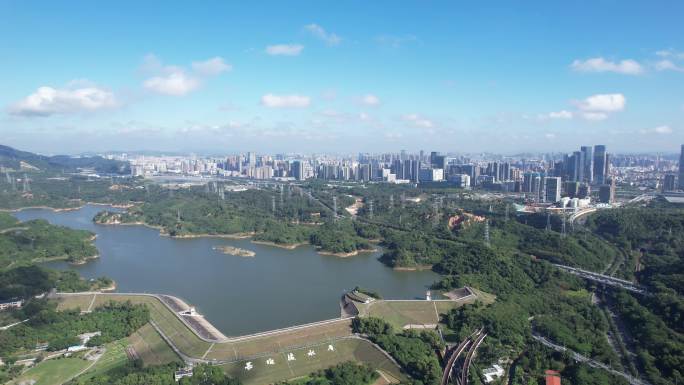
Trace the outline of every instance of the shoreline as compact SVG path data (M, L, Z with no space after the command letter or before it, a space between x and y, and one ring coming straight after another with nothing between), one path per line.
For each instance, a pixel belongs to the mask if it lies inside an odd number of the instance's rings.
M256 252L253 251L232 246L215 246L211 248L222 253L222 254L236 256L246 258L252 258L256 256Z
M347 258L349 257L356 256L362 253L371 253L376 252L379 250L377 249L360 249L350 252L346 253L342 252L316 251L320 255L333 256L341 258Z
M309 242L304 242L292 244L280 244L270 241L252 240L251 243L262 245L276 247L289 250L293 250L301 246L308 245L309 245Z
M79 266L84 265L88 263L93 260L100 258L99 254L97 255L91 256L77 261L69 262L68 263L69 265L74 266Z
M205 238L215 238L238 239L245 239L253 237L257 233L251 232L245 233L223 234L211 234L205 233L195 234L171 235L165 232L160 232L160 235L169 237L177 239L182 239Z
M102 288L101 288L97 290L101 293L105 293L114 292L117 288L117 286L116 281L112 280L112 284L109 286Z
M418 266L406 266L408 267L397 266L393 267L393 270L398 271L417 271L432 270L433 266L434 265L420 265Z
M11 213L34 209L50 210L54 212L64 212L80 210L81 209L88 205L101 206L109 206L115 208L126 209L135 206L135 203L125 204L104 203L92 202L85 202L79 206L69 207L63 207L59 208L48 206L43 205L37 206L26 206L12 209L6 208L0 208L0 212L7 212Z

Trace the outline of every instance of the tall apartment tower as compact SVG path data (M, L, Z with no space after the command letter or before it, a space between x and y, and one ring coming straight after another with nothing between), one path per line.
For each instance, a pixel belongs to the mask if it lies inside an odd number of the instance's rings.
M606 145L595 145L594 148L594 159L593 170L594 182L599 185L604 184L606 179L607 170L607 166Z
M683 145L682 143L681 148L679 163L679 174L678 185L679 189L684 189L684 143Z

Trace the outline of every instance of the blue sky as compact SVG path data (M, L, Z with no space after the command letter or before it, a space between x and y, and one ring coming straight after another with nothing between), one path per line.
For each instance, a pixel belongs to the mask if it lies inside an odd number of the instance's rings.
M163 150L228 153L238 151L285 152L434 150L460 152L570 151L583 144L605 143L614 151L677 151L684 138L684 3L675 1L538 1L480 2L471 1L217 2L66 2L0 1L0 143L47 153L71 153L112 150Z

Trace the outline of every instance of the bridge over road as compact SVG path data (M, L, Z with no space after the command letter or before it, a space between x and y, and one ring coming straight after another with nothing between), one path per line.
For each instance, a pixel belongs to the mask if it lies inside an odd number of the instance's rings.
M632 292L640 294L647 294L646 288L640 285L629 281L617 278L606 275L585 270L578 268L557 264L553 264L554 266L567 272L581 277L590 280L614 287L619 287Z

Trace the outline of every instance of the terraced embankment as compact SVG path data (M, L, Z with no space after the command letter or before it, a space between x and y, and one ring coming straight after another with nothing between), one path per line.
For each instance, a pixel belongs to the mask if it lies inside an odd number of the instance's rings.
M245 384L261 384L293 378L349 360L367 362L391 379L399 380L405 378L399 368L386 357L379 349L369 342L352 336L351 319L336 319L245 336L230 338L223 336L223 340L212 340L200 334L204 332L196 330L196 324L183 321L188 316L180 316L176 310L183 311L182 306L169 305L170 301L159 296L146 294L92 293L80 293L76 294L55 294L60 309L74 308L78 307L86 312L110 301L129 301L133 303L146 304L150 310L152 324L167 343L187 362L210 362L222 366L227 373L242 379ZM246 362L252 362L253 368L249 370L245 369ZM289 362L286 358L291 353L294 359ZM267 365L265 361L273 359L273 365ZM314 351L315 355L309 355L310 350Z
M238 337L226 337L201 316L180 314L190 309L189 305L175 297L162 295L115 293L64 293L55 295L61 309L80 307L84 311L89 311L110 301L126 301L147 305L150 311L152 325L177 354L187 362L208 362L222 366L226 372L243 380L246 384L267 383L296 377L349 360L367 362L381 371L386 378L397 381L405 378L400 369L387 354L370 342L354 335L351 326L351 316L312 323ZM361 316L381 316L402 327L417 324L430 327L439 322L439 315L450 309L475 300L482 296L470 291L467 296L454 300L427 301L423 300L393 301L378 300L368 304L353 303Z

